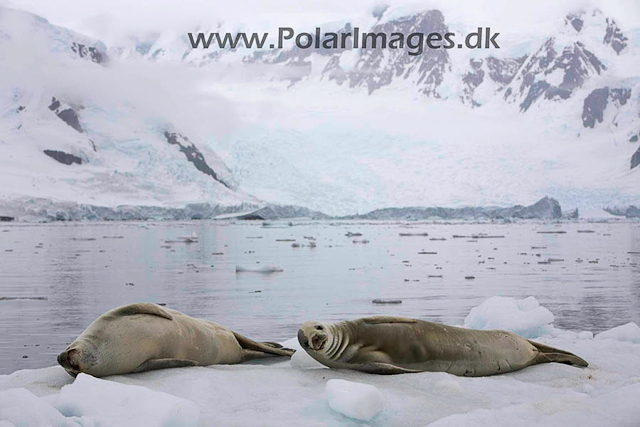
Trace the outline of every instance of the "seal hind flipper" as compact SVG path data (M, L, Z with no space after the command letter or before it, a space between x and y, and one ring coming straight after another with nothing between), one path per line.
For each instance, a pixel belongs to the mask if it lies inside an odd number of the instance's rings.
M272 355L282 356L286 356L290 357L296 352L293 349L283 348L280 344L275 344L280 347L275 347L271 342L264 343L260 343L252 340L234 331L232 331L236 339L240 345L244 350L252 350Z
M275 354L271 353L267 353L263 351L247 349L242 349L242 354L241 363L257 359L280 357L280 355Z
M394 323L417 323L417 320L408 318L391 316L372 316L374 317L363 318L362 321L367 324L373 324Z
M539 351L539 363L554 362L575 365L575 366L586 367L588 366L588 362L576 355L572 353L552 347L529 340L526 340L530 343Z
M277 349L282 349L283 347L281 344L273 342L262 342L260 343Z
M159 316L167 319L172 320L173 318L170 313L159 306L155 304L149 303L136 303L130 304L112 310L107 314L114 316L126 316L138 314L146 314Z
M422 371L420 371L404 368L391 364L387 363L377 362L371 362L367 363L350 366L348 369L353 369L364 372L375 374L384 375L388 375L408 373L418 373Z
M165 358L163 359L150 359L144 362L131 372L135 373L159 369L172 368L191 366L199 366L198 362L192 360L182 359Z

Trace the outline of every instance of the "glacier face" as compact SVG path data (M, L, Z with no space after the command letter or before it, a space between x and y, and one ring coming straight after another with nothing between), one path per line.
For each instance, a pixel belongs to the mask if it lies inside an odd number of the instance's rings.
M58 80L32 73L26 76L7 75L2 78L3 125L10 130L0 141L0 151L4 151L2 173L13 185L0 191L0 197L32 196L104 206L123 204L179 207L194 202L229 205L262 201L285 205L301 205L333 215L349 215L391 206L505 206L529 204L547 195L556 198L566 209L599 210L606 206L638 204L640 81L637 70L640 31L623 28L596 9L557 17L557 30L545 37L521 35L506 38L501 50L428 50L421 56L375 48L328 50L290 48L270 51L191 49L185 32L177 37L170 32L130 38L127 43L109 46L52 25L32 15L1 8L0 17L13 22L19 16L24 25L4 25L0 45L7 65L28 55L17 55L11 38L24 33L40 35L38 44ZM395 32L460 30L460 22L451 22L437 9L407 13L381 8L361 23L350 17L332 25L332 31L348 31L355 25L389 34ZM129 79L135 73L147 73L156 86L147 85L146 78Z

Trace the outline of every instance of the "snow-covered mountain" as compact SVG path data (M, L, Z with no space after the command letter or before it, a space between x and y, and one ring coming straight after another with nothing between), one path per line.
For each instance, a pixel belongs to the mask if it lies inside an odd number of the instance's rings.
M502 50L477 50L460 54L455 50L427 49L420 55L407 55L408 47L403 50L382 49L381 44L353 50L352 39L348 39L346 49L303 49L296 47L266 50L234 49L221 49L215 43L208 49L192 49L186 33L176 37L153 34L141 39L130 39L130 46L119 46L114 49L118 56L144 58L151 61L181 61L192 66L203 67L222 62L242 61L247 63L278 65L297 70L290 73L274 71L271 76L296 81L328 80L350 88L365 88L370 94L386 86L399 87L412 86L419 93L429 97L444 98L456 97L475 106L483 105L488 97L501 95L507 102L516 103L523 112L541 97L548 100L567 99L591 78L605 74L610 78L619 78L619 84L627 87L635 83L624 79L637 76L637 40L629 40L614 19L606 16L597 8L588 12L584 11L569 13L563 18L557 17L558 31L535 44L525 36L518 40L509 40ZM410 34L416 32L441 34L457 30L448 26L445 18L439 10L428 10L407 15L393 9L381 11L376 9L361 31L386 34L389 41L394 33ZM339 33L352 32L355 25L347 19L341 27L317 23L321 28ZM198 28L194 33L222 32L230 30L219 24L212 28ZM612 63L620 68L631 68L624 72L606 73L607 65ZM474 99L475 91L483 93L482 99ZM632 34L637 35L639 29L634 29Z
M110 66L110 59L105 45L66 29L58 27L35 15L0 7L0 66L3 71L0 80L0 182L0 198L6 200L29 197L112 206L120 204L170 206L180 206L192 202L235 204L256 199L241 192L224 162L198 137L189 135L173 123L170 117L165 117L136 104L136 96L129 96L126 75Z
M48 50L65 56L65 67L74 68L77 79L90 84L97 74L114 75L132 67L159 73L170 67L176 71L161 82L168 87L193 79L199 95L179 101L152 99L165 107L151 115L122 94L110 94L106 103L77 89L64 91L20 79L22 86L3 78L8 106L2 117L12 131L0 144L14 156L2 173L17 183L12 193L105 204L109 199L174 206L197 201L231 204L261 201L299 205L337 215L347 215L392 206L505 206L529 204L547 195L559 200L564 208L580 208L582 212L612 206L637 204L640 197L638 136L640 132L640 28L621 28L615 20L596 9L556 16L556 31L548 35L504 34L498 39L502 49L426 49L422 55L407 55L407 51L375 48L251 50L247 49L191 49L186 32L228 31L238 26L222 24L134 36L109 48L27 14L49 44ZM366 31L393 33L467 31L477 22L449 22L440 10L405 11L400 8L378 8L368 16L348 17L338 23L317 23L325 30L344 32L357 26ZM221 103L215 114L199 116L197 121L172 120L175 112L198 103L207 107ZM61 165L49 175L32 173L33 158ZM229 132L216 132L217 126L237 121ZM0 38L3 49L12 44L11 34ZM44 138L51 131L65 137ZM3 9L2 15L21 13Z

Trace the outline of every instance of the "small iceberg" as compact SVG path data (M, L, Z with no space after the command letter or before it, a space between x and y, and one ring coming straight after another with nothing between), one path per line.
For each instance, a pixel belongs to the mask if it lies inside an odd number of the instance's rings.
M348 417L365 421L371 421L384 407L385 400L381 391L376 386L339 379L332 379L327 382L326 389L328 402L331 409Z
M273 265L257 267L245 267L237 265L235 269L236 273L259 273L266 274L278 272L284 272L283 268Z

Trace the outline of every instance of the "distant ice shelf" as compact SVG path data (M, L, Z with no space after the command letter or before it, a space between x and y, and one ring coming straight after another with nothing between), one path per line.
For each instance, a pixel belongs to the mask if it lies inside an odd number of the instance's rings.
M131 205L103 206L79 203L54 201L49 199L24 197L15 199L0 199L0 215L8 220L24 222L85 221L133 221L156 220L268 220L302 218L314 220L466 220L503 220L507 221L532 219L543 220L578 219L578 210L563 214L559 201L546 197L530 206L515 206L507 208L487 207L475 207L453 208L429 207L392 208L376 210L367 214L342 217L332 216L300 206L265 204L261 205L246 203L235 205L213 205L209 203L193 203L178 207Z

